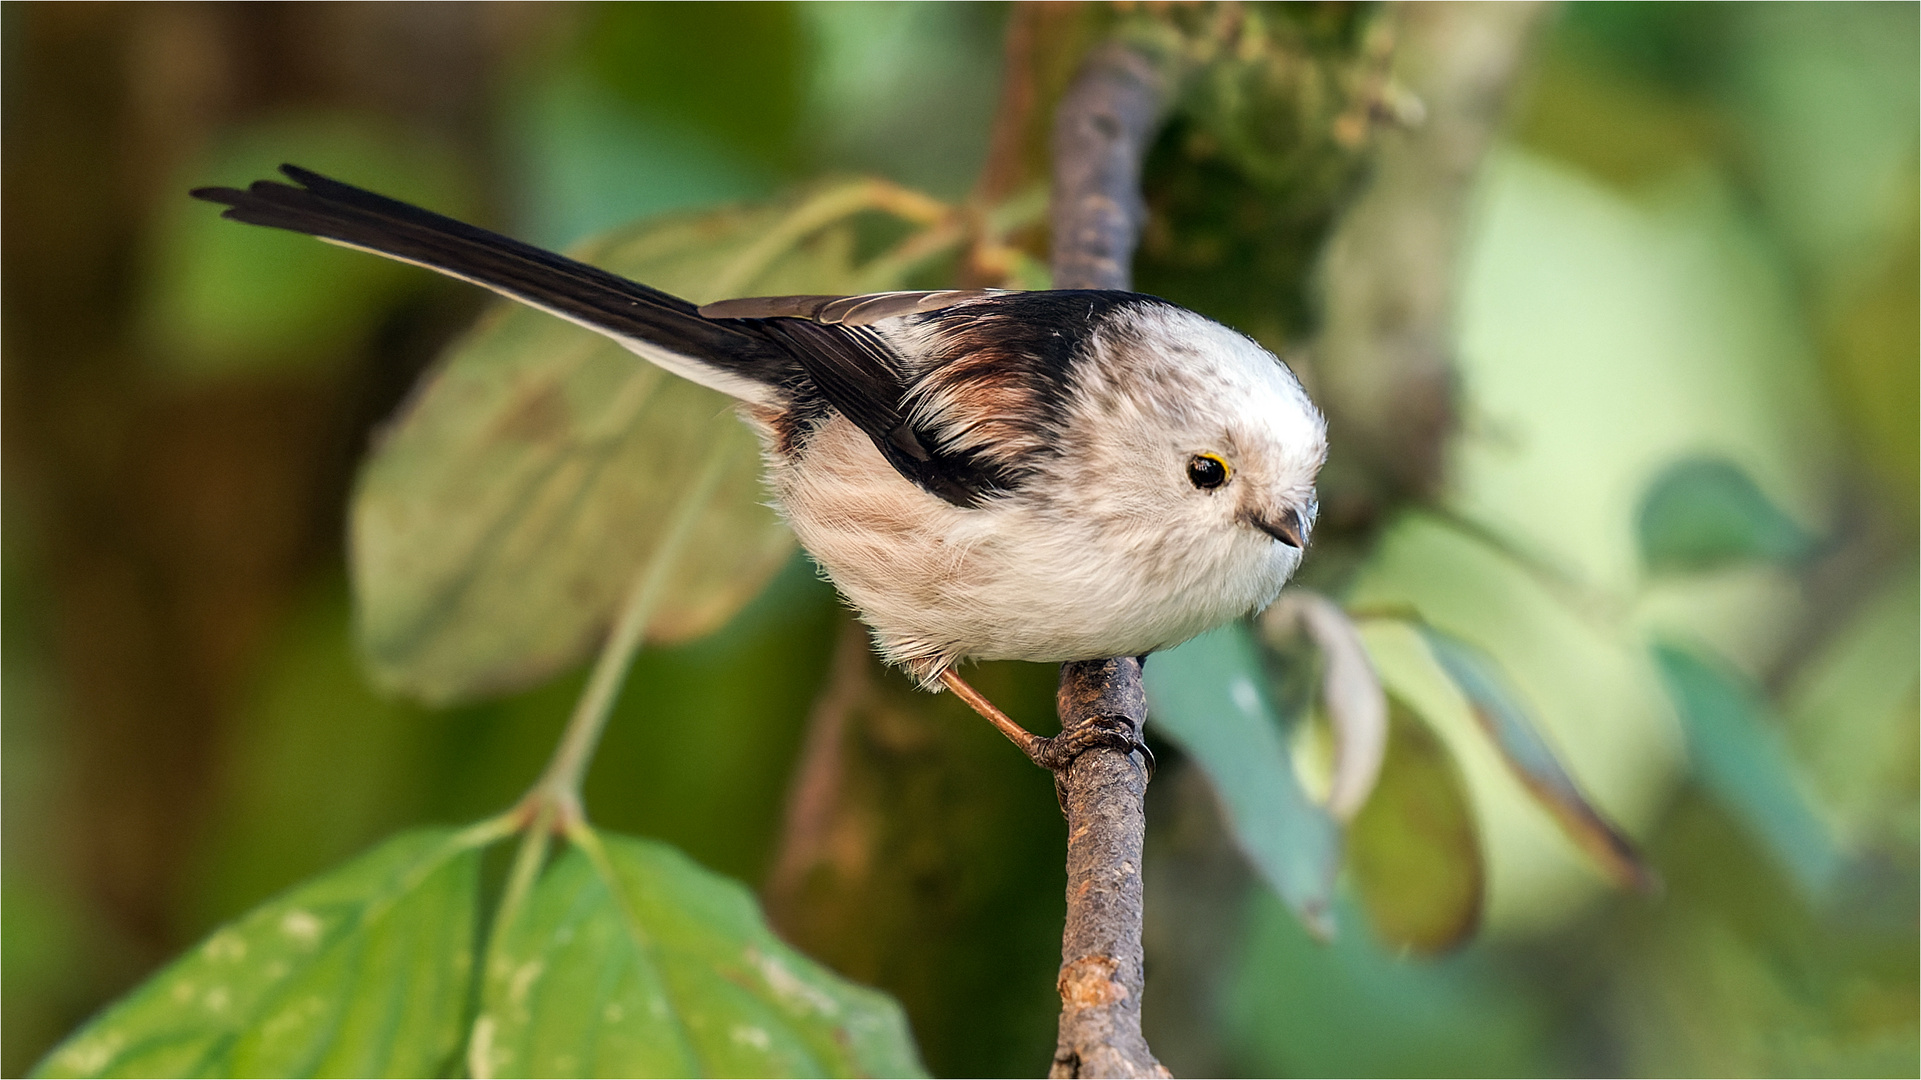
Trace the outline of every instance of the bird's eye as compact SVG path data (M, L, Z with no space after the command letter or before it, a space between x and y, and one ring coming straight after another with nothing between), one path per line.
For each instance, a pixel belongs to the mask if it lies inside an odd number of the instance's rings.
M1211 453L1197 454L1189 460L1187 467L1187 476L1197 489L1208 490L1219 488L1228 481L1232 471L1223 458Z

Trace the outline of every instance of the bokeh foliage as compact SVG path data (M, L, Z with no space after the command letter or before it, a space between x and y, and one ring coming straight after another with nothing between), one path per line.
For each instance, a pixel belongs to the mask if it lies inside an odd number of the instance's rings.
M1668 888L1659 901L1614 896L1521 791L1411 623L1376 619L1367 641L1400 706L1383 789L1350 834L1348 879L1321 878L1335 941L1316 945L1240 858L1176 736L1152 793L1151 915L1150 1035L1177 1073L1911 1073L1915 1069L1915 19L1912 7L1570 5L1544 34L1506 142L1484 168L1462 268L1456 341L1463 418L1435 504L1385 503L1315 583L1365 607L1419 617L1488 650L1584 788L1644 843ZM300 245L182 214L173 174L123 211L128 289L102 288L103 326L38 331L17 260L58 247L16 227L9 238L9 420L30 402L67 402L10 440L6 564L6 1072L19 1072L97 1003L206 930L408 825L464 823L503 807L533 775L580 682L571 674L499 700L434 711L373 692L354 662L335 516L254 498L253 516L321 540L265 585L253 622L181 618L172 631L242 641L166 738L206 747L204 804L159 801L184 839L137 903L84 858L82 796L158 763L89 754L84 573L65 567L87 505L65 487L135 483L127 454L169 460L169 430L113 417L170 414L181 429L283 396L354 431L388 409L405 379L369 371L420 364L461 321L466 300L407 271L333 274ZM799 845L781 793L812 757L802 732L836 685L837 602L797 558L710 637L642 653L587 789L598 824L667 841L718 872L760 883L782 931L827 964L899 996L937 1073L1022 1074L1045 1055L1059 899L1057 822L1044 781L965 714L867 670L843 726L843 799ZM192 184L287 157L450 209L512 207L489 220L558 245L655 213L792 190L824 171L870 169L950 197L968 190L986 142L1001 11L968 6L733 6L612 5L474 31L500 74L467 110L323 87L243 94L164 146ZM1192 89L1152 162L1141 283L1290 348L1314 328L1310 274L1335 193L1366 183L1360 153L1290 169L1287 154L1340 116L1335 85L1300 124L1208 132L1251 95L1322 72L1261 63L1292 48L1367 56L1369 9L1249 6L1257 48ZM85 63L59 81L45 67L72 40L116 40L108 27L9 7L8 165L9 222L31 221L69 160L33 154L37 114L79 107L20 86L91 87ZM1375 875L1423 873L1381 815L1427 791L1442 810L1399 817L1455 838L1470 821L1479 871L1415 920ZM299 294L282 321L261 315L276 277L221 282L234 244L286 245ZM1413 943L1470 899L1483 936L1438 960L1404 959L1376 933ZM1004 664L978 681L1018 717L1049 712L1049 672ZM1315 722L1283 681L1261 721L1310 773ZM191 505L227 473L179 466L137 506ZM306 465L311 503L344 501L344 475ZM191 19L154 38L182 50L215 48ZM841 242L865 260L900 236L855 228ZM221 551L161 528L156 551ZM93 381L59 384L37 370L72 362ZM258 451L232 438L187 463ZM1155 884L1200 866L1207 890ZM52 214L43 231L78 242L84 231Z

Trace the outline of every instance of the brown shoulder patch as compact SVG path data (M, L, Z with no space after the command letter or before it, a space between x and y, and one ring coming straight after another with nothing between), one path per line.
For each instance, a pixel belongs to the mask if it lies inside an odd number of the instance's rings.
M909 421L939 454L965 457L1004 488L1012 488L1057 453L1064 429L1074 366L1084 358L1087 342L1114 308L1144 300L1134 294L1091 291L1000 293L942 309L927 320L929 352L912 376L906 402Z

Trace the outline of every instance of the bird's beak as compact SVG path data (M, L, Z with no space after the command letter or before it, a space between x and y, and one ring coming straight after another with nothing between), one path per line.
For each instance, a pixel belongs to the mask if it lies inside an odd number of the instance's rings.
M1304 521L1297 510L1290 508L1281 511L1278 515L1270 516L1254 513L1248 514L1247 519L1250 524L1286 545L1298 549L1303 548L1305 543Z

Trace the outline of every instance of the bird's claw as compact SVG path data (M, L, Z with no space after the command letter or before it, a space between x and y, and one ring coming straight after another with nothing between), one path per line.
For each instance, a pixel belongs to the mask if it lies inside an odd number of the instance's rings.
M1131 720L1118 714L1093 716L1053 737L1036 736L1009 718L950 668L939 673L940 681L999 730L1035 763L1055 774L1057 779L1083 753L1096 748L1112 749L1131 756L1138 753L1149 780L1153 777L1158 763Z
M1068 768L1081 754L1094 749L1112 749L1131 756L1138 754L1150 780L1158 768L1156 759L1129 719L1119 716L1096 716L1055 736L1037 739L1029 752L1029 757L1042 767L1058 773Z

